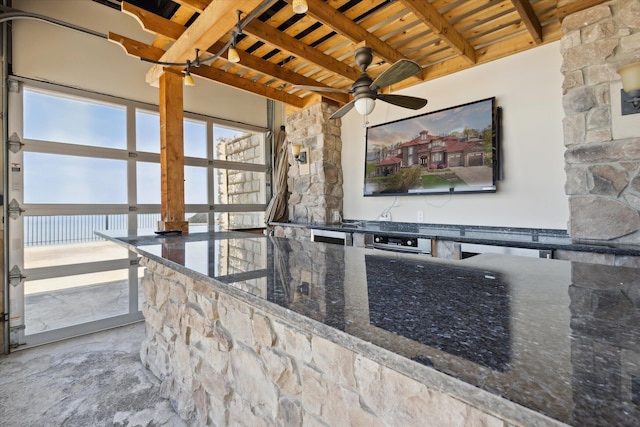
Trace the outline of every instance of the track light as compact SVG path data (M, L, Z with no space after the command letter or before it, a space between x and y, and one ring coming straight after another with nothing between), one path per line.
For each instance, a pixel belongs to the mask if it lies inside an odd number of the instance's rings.
M191 63L191 61L187 60L187 63L185 71L184 82L185 86L195 86L195 82L193 78L190 73ZM196 51L196 59L197 57L197 49Z
M216 53L210 56L200 59L199 54L199 49L195 48L195 57L193 61L188 60L185 62L169 62L140 57L140 60L154 64L173 67L185 67L184 72L184 84L188 86L192 86L196 84L190 73L190 68L202 65L207 65L216 59L223 57L225 50L228 50L228 60L231 62L239 62L239 56L237 55L236 42L237 35L243 35L242 28L248 24L267 10L273 2L273 0L263 0L259 7L255 8L248 16L246 16L244 22L241 21L242 10L236 11L238 17L237 28L232 35L233 39L229 42L221 49ZM305 8L306 12L306 1L303 1ZM4 21L0 18L0 23Z
M232 63L236 63L240 62L240 58L238 53L233 44L229 49L228 52L228 61Z
M185 73L184 82L185 86L195 86L195 82L193 78L190 74L191 73Z
M241 10L237 10L237 29L232 34L231 46L229 48L227 57L229 62L236 63L240 62L240 58L238 53L236 49L237 36L242 34L241 15Z
M308 5L306 0L293 0L292 5L293 11L297 14L302 14L307 12L308 10Z

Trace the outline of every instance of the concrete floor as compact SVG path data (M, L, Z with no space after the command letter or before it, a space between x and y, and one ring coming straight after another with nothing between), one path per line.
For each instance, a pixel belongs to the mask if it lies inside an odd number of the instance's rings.
M168 400L161 397L159 380L143 367L139 356L140 344L144 337L144 322L24 350L17 351L6 356L0 356L0 426L22 427L41 426L89 427L110 426L187 426L173 410Z

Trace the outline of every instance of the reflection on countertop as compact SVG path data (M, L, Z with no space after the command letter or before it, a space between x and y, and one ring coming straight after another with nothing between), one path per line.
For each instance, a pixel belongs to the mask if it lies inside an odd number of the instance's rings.
M340 223L332 224L287 223L271 223L270 226L299 227L313 229L359 233L383 233L390 236L405 237L415 237L458 242L546 250L561 250L632 256L640 256L640 245L634 244L616 243L583 239L573 239L568 235L566 230L511 227L414 223L383 221L353 220L346 220Z
M343 331L363 351L376 355L406 374L428 378L431 368L554 419L572 425L632 426L640 417L640 269L576 263L564 261L491 254L485 254L457 262L411 255L234 232L206 232L161 238L154 236L106 237L189 276L223 289L241 290L251 295L251 303L279 310L290 319L312 319L317 322L312 331L340 340L331 330ZM441 389L452 393L466 393L451 385L440 384ZM461 395L461 399L473 402L479 396Z

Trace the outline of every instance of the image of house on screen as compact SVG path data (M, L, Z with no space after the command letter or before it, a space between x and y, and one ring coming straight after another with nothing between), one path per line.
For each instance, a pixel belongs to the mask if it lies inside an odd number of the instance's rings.
M428 131L424 130L413 139L400 145L390 152L385 152L386 156L375 164L375 176L386 176L397 172L403 167L409 167L417 165L431 169L443 169L449 167L483 166L487 164L487 155L482 138L470 136L445 136L429 135Z

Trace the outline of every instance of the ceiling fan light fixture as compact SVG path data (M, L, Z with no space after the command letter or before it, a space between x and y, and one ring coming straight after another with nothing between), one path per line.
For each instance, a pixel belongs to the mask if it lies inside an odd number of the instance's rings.
M227 57L229 62L234 63L236 63L240 62L240 58L238 53L234 46L231 46L228 51L228 55Z
M306 0L293 0L292 5L293 11L297 14L302 14L307 12L308 10L308 5Z
M364 116L368 115L374 110L375 104L375 100L371 98L367 97L363 97L355 100L355 108L358 113Z

